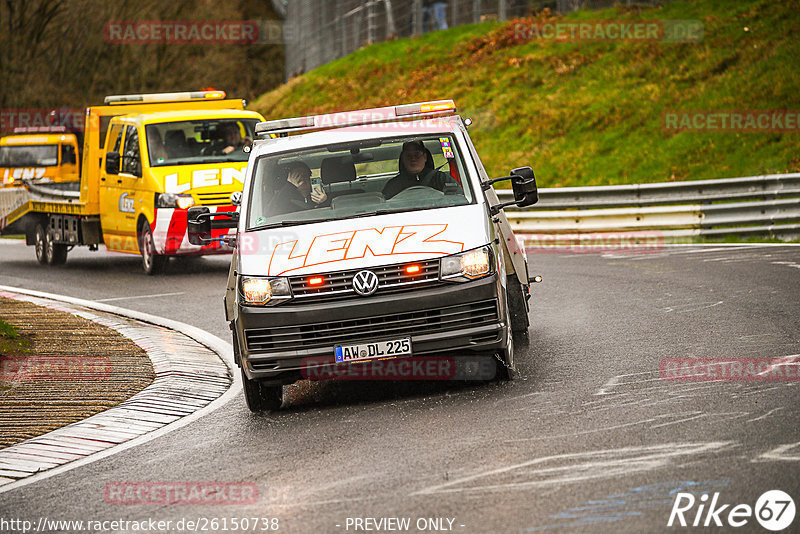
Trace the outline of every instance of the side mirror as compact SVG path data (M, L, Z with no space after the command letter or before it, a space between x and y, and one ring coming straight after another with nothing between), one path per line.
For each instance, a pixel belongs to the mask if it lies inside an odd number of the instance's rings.
M206 207L190 207L187 213L187 232L189 243L196 245L205 245L211 237L211 219L208 215L211 211Z
M512 187L515 197L513 201L502 203L494 206L490 206L490 212L492 216L496 215L505 208L509 206L514 205L521 207L526 207L534 204L538 202L538 190L533 170L529 167L521 167L511 171L510 176L493 179L482 183L481 186L484 191L491 189L493 184L501 181L512 180Z
M521 167L511 171L512 188L514 193L515 200L515 204L520 207L526 207L534 204L538 202L538 189L534 172L531 167Z
M119 152L108 152L106 155L106 162L105 169L107 174L114 175L118 175L120 168L120 156Z
M212 238L211 233L213 228L214 230L235 228L238 224L239 218L239 212L233 211L220 211L213 213L206 207L190 207L187 212L187 235L188 239L191 244L203 246L215 241L227 243L231 246L235 246L235 236L227 235L216 238ZM222 220L211 220L215 218L219 218Z

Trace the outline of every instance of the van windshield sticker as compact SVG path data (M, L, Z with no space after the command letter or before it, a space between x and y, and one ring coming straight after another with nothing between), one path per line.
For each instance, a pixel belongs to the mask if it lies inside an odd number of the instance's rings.
M454 155L448 138L443 137L439 138L442 149L442 152L445 158L449 159L453 159Z

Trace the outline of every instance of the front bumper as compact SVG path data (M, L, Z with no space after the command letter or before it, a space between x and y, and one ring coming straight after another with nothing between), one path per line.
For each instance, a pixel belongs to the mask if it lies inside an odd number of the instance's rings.
M213 242L207 245L201 246L189 243L187 229L187 209L171 208L156 208L155 213L155 219L151 227L153 235L153 241L156 253L160 255L198 255L229 254L234 250L226 244L218 242ZM214 239L229 233L235 233L235 229L213 229L211 235ZM212 206L208 208L212 212L235 211L236 207L232 206Z
M302 377L301 372L312 366L335 363L334 346L339 344L358 343L410 337L414 356L469 356L496 352L505 348L507 327L504 289L497 274L473 282L448 284L406 293L381 296L380 292L370 297L315 304L294 305L290 303L269 307L240 306L234 326L242 366L250 379L292 381Z

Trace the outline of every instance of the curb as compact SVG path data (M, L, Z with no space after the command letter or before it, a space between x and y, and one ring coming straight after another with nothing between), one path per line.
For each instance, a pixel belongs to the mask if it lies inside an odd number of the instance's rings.
M6 286L0 286L2 296L30 302L61 311L69 312L115 330L141 347L152 361L156 377L152 384L119 405L77 422L0 450L0 494L90 463L147 442L179 428L223 406L240 394L241 384L233 359L231 345L216 337L195 327L175 321L92 301Z

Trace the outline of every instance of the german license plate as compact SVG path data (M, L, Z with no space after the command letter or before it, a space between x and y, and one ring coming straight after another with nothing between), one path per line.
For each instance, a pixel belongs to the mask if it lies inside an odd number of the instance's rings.
M336 362L339 363L379 358L391 357L412 354L410 337L401 339L368 343L347 345L335 346L335 354Z

